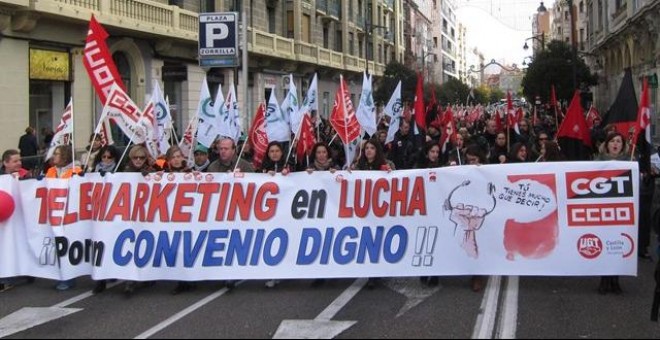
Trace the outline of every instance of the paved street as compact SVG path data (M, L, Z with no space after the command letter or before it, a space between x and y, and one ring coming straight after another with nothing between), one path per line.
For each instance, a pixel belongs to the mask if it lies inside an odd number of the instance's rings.
M311 288L311 280L286 280L273 289L264 288L264 281L245 281L229 292L218 283L210 282L200 283L195 291L174 296L169 293L175 284L171 282L158 282L155 286L138 290L129 300L122 294L122 283L97 296L89 294L94 285L88 278L79 278L75 290L60 293L52 289L53 281L38 280L32 285L23 284L0 294L0 334L13 338L234 338L313 337L360 338L468 338L472 337L499 338L511 337L526 338L659 338L660 324L649 320L654 284L652 275L654 267L651 261L639 261L639 276L622 278L623 296L597 294L598 277L520 277L518 286L515 278L491 277L489 286L480 294L470 291L470 277L442 277L438 288L423 287L417 278L398 278L384 279L373 289L367 289L364 280L329 280L321 287ZM10 322L7 316L26 307L55 307L50 309L26 310L22 324L38 324L49 311L76 311L70 314L21 331L20 322Z

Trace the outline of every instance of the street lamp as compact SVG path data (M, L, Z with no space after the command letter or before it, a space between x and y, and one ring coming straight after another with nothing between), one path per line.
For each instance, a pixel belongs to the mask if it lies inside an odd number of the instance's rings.
M573 4L573 0L563 0L567 5L569 9L570 19L570 24L572 56L572 71L573 89L577 89L577 46L574 31L575 30L574 25L574 17Z
M369 48L371 44L371 36L373 32L374 29L383 29L381 28L387 29L387 27L386 26L376 25L372 25L370 21L366 21L365 26L365 32L367 36L365 47L366 67L366 74L369 75L369 70L368 66L369 66L370 55L369 51L373 53L373 48ZM388 33L386 30L386 34Z
M545 47L545 34L546 33L542 32L540 34L530 37L526 39L523 47L524 50L528 50L529 48L527 41L533 39L539 41L541 44L541 50L543 51Z
M540 2L540 6L537 8L537 12L539 13L543 13L547 12L547 8L545 7L543 2Z

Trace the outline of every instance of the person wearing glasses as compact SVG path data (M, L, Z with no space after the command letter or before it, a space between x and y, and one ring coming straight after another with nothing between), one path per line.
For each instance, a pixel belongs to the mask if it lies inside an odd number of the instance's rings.
M120 156L117 148L112 145L105 145L98 150L91 166L93 168L93 172L99 172L102 176L106 173L113 173L117 167L117 163ZM102 292L106 289L107 280L100 280L96 282L95 288L92 290L93 294L98 294Z
M117 167L117 163L119 158L119 152L115 146L111 145L106 145L101 148L94 159L92 166L93 172L98 172L102 174L110 172L114 172Z
M541 151L545 142L549 140L549 136L546 132L542 131L537 134L537 139L536 137L535 142L531 149L530 155L530 159L535 160L539 159L541 155Z
M138 172L144 175L154 172L156 170L148 163L148 151L145 146L139 145L134 145L129 152L129 159L124 169L124 172Z
M141 145L133 145L128 153L129 159L124 169L124 172L133 173L140 173L144 175L155 172L155 169L149 164L148 159L148 151L145 146ZM123 292L126 297L130 297L134 292L138 282L132 281L126 281Z

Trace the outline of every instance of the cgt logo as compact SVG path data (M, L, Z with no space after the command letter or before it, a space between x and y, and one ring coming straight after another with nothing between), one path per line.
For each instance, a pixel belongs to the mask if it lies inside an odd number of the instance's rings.
M578 251L581 256L587 259L593 259L599 256L603 250L603 246L602 242L599 237L593 234L585 234L578 239L577 246Z
M588 171L586 172L570 172L566 174L567 195L569 199L602 198L619 197L633 197L632 175L631 170L625 170Z

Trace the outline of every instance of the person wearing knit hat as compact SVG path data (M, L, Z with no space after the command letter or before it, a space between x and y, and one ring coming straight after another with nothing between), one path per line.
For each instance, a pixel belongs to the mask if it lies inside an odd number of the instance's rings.
M199 143L194 150L194 160L193 169L194 171L205 172L210 164L208 153L208 149Z

